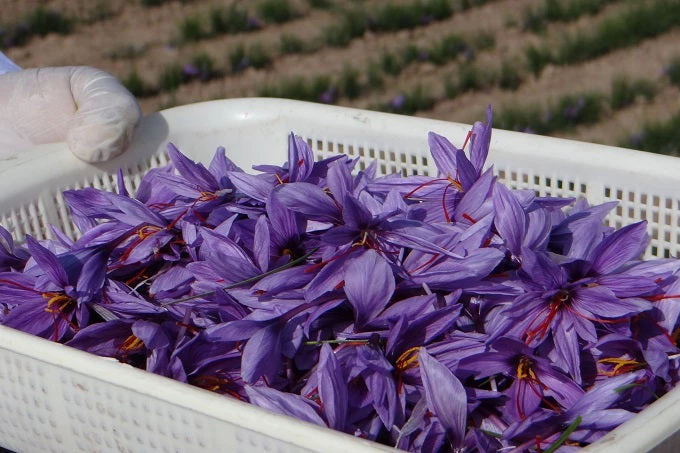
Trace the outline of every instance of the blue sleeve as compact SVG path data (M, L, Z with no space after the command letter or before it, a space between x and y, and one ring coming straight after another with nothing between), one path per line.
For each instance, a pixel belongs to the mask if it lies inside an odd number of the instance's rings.
M1 52L0 53L0 75L9 72L15 71L19 71L21 68L8 58Z

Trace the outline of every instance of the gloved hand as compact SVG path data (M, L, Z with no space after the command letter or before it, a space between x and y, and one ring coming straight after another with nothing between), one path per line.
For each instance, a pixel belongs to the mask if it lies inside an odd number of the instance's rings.
M23 70L0 75L0 158L6 158L22 150L38 144L66 141L71 151L79 158L88 162L98 162L110 159L122 153L129 145L133 131L141 116L141 110L136 100L115 77L108 73L91 67L56 67Z

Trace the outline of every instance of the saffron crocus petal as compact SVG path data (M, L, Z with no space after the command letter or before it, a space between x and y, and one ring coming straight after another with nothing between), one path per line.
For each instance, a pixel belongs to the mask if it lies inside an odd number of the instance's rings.
M352 187L352 176L347 164L347 157L342 155L342 158L331 163L328 167L326 182L328 189L335 200L343 200L347 195L351 193Z
M314 163L314 156L312 150L304 139L291 133L289 136L288 153L288 160L289 182L293 182L304 181L308 178L312 171Z
M255 257L260 270L263 272L267 272L269 268L270 254L270 242L271 244L269 225L267 218L264 215L259 217L256 223L254 237L254 243L253 248L256 255Z
M591 269L595 272L602 275L610 273L616 270L624 264L631 260L639 257L647 246L648 238L646 221L642 221L637 223L625 226L603 239L593 253L594 257Z
M539 251L534 251L525 247L521 251L522 257L522 273L527 275L529 279L546 289L554 289L559 288L567 283L567 277L563 268L558 265L544 253Z
M344 289L350 303L354 307L356 324L361 327L369 321L386 306L393 294L395 287L394 275L388 263L376 252L371 249L361 255L346 262L344 268L344 278L345 284Z
M341 219L340 211L330 196L319 187L309 183L299 182L297 183L285 184L278 190L277 197L283 205L296 212L303 214L310 219L323 222L340 223Z
M592 286L594 287L578 288L574 289L571 293L572 298L571 303L571 307L576 311L585 315L591 314L605 318L617 318L651 309L653 305L649 302L643 299L637 298L617 298L609 288L602 286Z
M278 271L260 280L252 286L252 290L258 292L262 292L266 294L275 294L279 292L301 288L310 282L315 274L305 272L304 267L296 266L291 268Z
M228 342L231 341L239 341L253 337L256 333L271 323L269 321L249 320L246 319L217 324L209 327L204 331L205 338L210 341Z
M54 284L63 288L64 287L69 284L69 279L63 266L55 255L51 251L44 247L30 235L26 235L26 244L30 253L37 264L49 279Z
M201 163L196 163L184 155L176 148L174 144L169 143L167 147L168 154L174 166L182 177L198 186L201 191L208 191L213 192L217 191L219 187L215 178Z
M232 283L248 279L260 273L252 261L241 247L228 237L217 234L210 230L206 229L202 229L201 234L203 238L203 244L201 247L201 254L225 280Z
M439 174L445 177L447 176L456 177L457 171L456 154L458 150L447 138L433 132L428 132L428 141L430 153L432 156L439 171Z
M456 154L456 159L458 172L457 176L464 191L469 190L477 180L480 175L472 164L468 159L463 150L458 150Z
M579 425L579 430L587 430L610 431L634 417L637 414L623 409L610 409L606 410L599 410L590 412L583 414L577 414L581 416L581 421Z
M237 190L258 201L265 202L269 196L272 190L278 182L275 175L271 174L262 174L252 175L242 172L228 172L228 178Z
M472 372L478 378L483 378L500 374L509 374L512 369L511 356L504 352L484 352L463 358L459 364L459 369Z
M155 181L166 189L177 195L178 195L194 199L199 198L202 194L203 189L194 182L186 179L180 176L172 174L160 173L155 176Z
M348 402L348 390L344 378L342 369L330 345L324 344L321 349L318 367L318 384L319 396L323 405L322 407L328 423L329 427L343 431L347 420Z
M565 367L576 383L582 383L581 373L580 348L578 338L576 334L574 326L563 322L558 327L552 329L555 346L554 352L559 356L555 361L556 365Z
M465 430L467 422L467 398L465 388L451 371L444 365L428 354L425 348L420 348L418 357L423 385L428 406L437 417L445 429L455 450L463 444L465 436Z
M470 157L470 161L479 174L481 173L489 151L492 131L492 107L489 105L486 112L486 124L478 121L473 125L469 151Z
M599 285L604 286L611 290L617 297L625 298L626 297L634 297L647 294L658 289L658 284L654 282L652 278L643 277L621 274L614 274L598 277L596 281Z
M271 193L266 205L266 210L271 226L274 243L282 247L290 240L297 240L305 228L305 222L300 220L299 216L281 204L278 198L276 190Z
M275 413L293 417L297 419L325 427L326 425L323 420L312 406L313 403L304 397L290 393L282 392L272 388L261 386L254 386L246 385L245 389L251 403L264 409L266 409Z
M347 195L343 201L342 206L342 217L346 227L358 229L368 226L373 218L371 211L366 207L364 203L360 203L357 199L350 195Z
M95 354L106 357L115 357L118 353L122 352L121 345L125 339L133 333L131 329L133 322L130 320L114 320L103 323L98 323L90 325L78 331L73 339L69 340L66 345Z
M280 339L284 324L274 323L263 328L254 333L247 342L243 352L241 367L241 374L245 382L250 383L256 382L260 377L265 376L270 379L281 364L281 343Z
M224 146L218 146L216 151L209 165L208 170L218 181L218 185L222 188L229 186L230 184L226 175L230 172L243 172L243 170L239 167L230 159L226 155Z
M544 361L541 360L537 362L537 374L539 379L547 388L546 392L551 396L562 406L566 408L572 407L585 393L579 385L563 373L559 371Z
M641 370L612 377L598 382L572 404L566 414L572 419L579 415L583 416L593 412L610 408L625 395L624 390L631 384L643 377L645 370Z
M527 216L524 210L512 193L507 187L502 184L496 184L493 193L494 208L496 212L495 221L495 225L499 234L504 240L509 250L516 256L520 255L523 242L526 231Z
M589 207L585 209L571 214L556 226L551 233L550 244L551 250L574 259L587 259L602 239L603 235L603 229L602 225L606 216L618 203L616 202L609 202L597 206Z
M493 212L493 204L491 200L492 191L495 186L496 177L493 175L493 171L490 169L480 176L469 189L465 191L462 197L456 206L454 217L456 221L466 223L474 223Z
M537 410L541 403L544 391L541 385L529 379L521 379L517 378L513 382L507 392L511 402L508 406L509 415L511 414L512 418L516 420L523 420L532 415Z
M108 255L106 251L98 247L96 251L89 256L83 263L77 281L76 286L79 302L89 302L97 295L101 294L102 288L106 279Z

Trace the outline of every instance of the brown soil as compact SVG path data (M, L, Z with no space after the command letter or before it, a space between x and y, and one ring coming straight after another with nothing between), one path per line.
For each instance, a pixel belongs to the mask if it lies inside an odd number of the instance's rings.
M310 9L306 1L294 1L303 15L294 21L280 25L267 25L260 31L220 37L177 46L178 22L191 15L206 15L212 7L237 3L254 12L254 2L236 1L195 0L190 2L170 1L159 7L144 8L135 0L92 1L88 0L3 0L1 24L17 23L27 12L42 4L79 19L72 34L64 36L54 34L34 39L24 46L7 49L6 53L23 67L71 65L89 65L99 67L123 78L135 70L149 83L155 83L165 65L174 62L185 63L202 51L211 56L226 76L204 83L196 81L183 85L173 94L163 93L139 100L146 114L169 106L221 98L256 96L264 84L271 84L293 75L335 75L349 64L360 70L387 49L399 49L410 43L429 44L452 32L472 39L482 30L492 33L496 39L495 48L478 54L475 63L482 70L496 71L502 59L517 61L522 68L526 44L544 42L558 43L566 32L591 28L603 18L627 7L627 2L614 3L595 16L586 16L573 23L550 25L543 35L521 31L524 9L544 4L543 0L500 0L456 14L447 20L412 30L393 33L368 33L345 48L326 48L312 53L277 56L269 68L261 70L250 69L238 74L229 73L227 54L235 45L259 43L275 52L283 33L293 33L309 43L317 39L322 28L335 19L333 11ZM633 48L622 49L588 62L562 67L547 67L537 79L526 72L524 81L516 91L504 91L496 87L485 91L468 92L453 99L445 99L443 79L465 62L453 62L439 67L428 63L409 66L398 77L387 77L384 88L365 92L356 100L340 99L339 104L368 108L386 102L400 92L420 84L438 99L432 110L417 112L421 116L469 123L483 117L484 108L490 103L497 109L510 105L538 103L544 105L565 94L591 92L609 93L613 78L622 75L653 80L659 88L659 93L652 102L637 102L631 107L607 114L605 119L594 125L580 127L556 135L615 145L625 136L635 132L643 122L668 118L677 111L680 104L680 90L670 85L663 76L663 69L673 57L679 54L680 30L674 30L657 38L648 40ZM131 50L138 55L119 56ZM363 2L367 5L381 3L372 0Z

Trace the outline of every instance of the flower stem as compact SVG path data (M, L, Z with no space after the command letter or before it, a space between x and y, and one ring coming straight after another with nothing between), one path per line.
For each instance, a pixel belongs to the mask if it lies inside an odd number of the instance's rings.
M542 452L544 453L552 453L556 451L568 438L578 427L582 420L582 418L579 414L574 420L567 428L557 439L554 443L550 445L547 449Z

